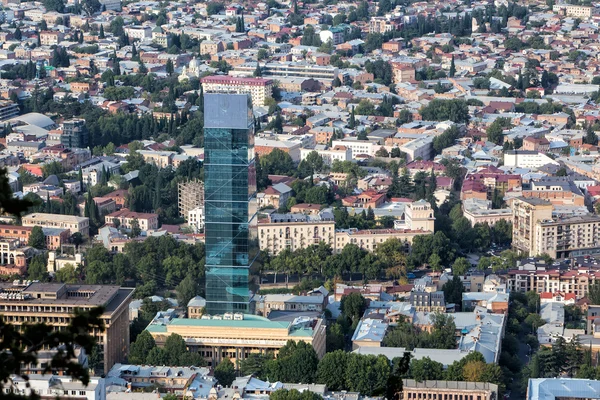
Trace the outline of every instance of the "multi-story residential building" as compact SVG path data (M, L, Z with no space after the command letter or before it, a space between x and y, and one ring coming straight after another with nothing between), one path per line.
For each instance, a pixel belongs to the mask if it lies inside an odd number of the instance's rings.
M72 119L63 123L63 131L61 137L61 144L68 148L84 148L88 146L88 136L89 136L85 121L86 120L80 119Z
M152 27L148 25L144 26L132 25L125 27L125 32L130 39L131 40L141 40L147 38L151 38L152 34Z
M4 121L4 120L12 118L18 115L19 113L19 109L18 105L11 101L6 101L2 100L1 102L0 100L0 121Z
M42 46L50 46L57 45L62 41L64 37L63 33L62 33L58 31L42 31L40 34L40 42Z
M415 139L404 144L399 147L402 152L406 153L407 157L407 161L411 161L415 160L419 158L423 160L427 160L431 159L433 148L433 135L423 135L422 137Z
M412 306L418 312L439 312L446 313L446 306L445 299L443 291L413 291L410 295L409 301Z
M508 167L528 168L537 169L547 164L558 165L559 163L548 156L542 153L536 151L516 150L510 150L505 152L504 153L504 165Z
M570 17L585 18L590 18L592 15L593 7L585 6L574 5L562 3L560 4L555 4L553 7L553 11Z
M344 146L335 146L326 149L325 146L318 146L313 149L308 149L302 148L300 151L300 159L303 160L312 152L315 151L322 157L325 164L331 166L334 160L344 161L348 161L352 160L352 151L350 147Z
M31 322L46 323L58 329L64 329L71 321L74 309L88 310L98 307L104 307L104 312L101 317L105 324L105 328L103 332L96 330L89 333L95 337L98 344L102 347L104 369L105 373L117 362L123 361L129 350L129 326L128 309L134 289L108 285L69 285L61 283L49 283L33 282L24 284L0 282L0 314L4 321L16 326Z
M405 65L403 64L391 63L392 66L393 80L395 84L403 83L407 82L410 83L415 81L415 76L416 72L414 67Z
M267 63L261 66L262 76L275 77L295 77L312 78L319 81L332 82L338 75L338 69L332 66L322 66L306 63L274 63ZM253 74L256 69L256 62L249 63L235 66L231 75L244 76L249 76Z
M77 232L86 237L89 236L89 218L68 215L64 215L41 213L34 213L26 215L22 219L22 225L28 227L39 226L45 228L56 228L69 229L72 234Z
M370 140L359 140L355 137L350 137L339 140L332 140L332 147L340 147L342 146L350 149L352 153L352 157L355 158L360 155L374 156L377 150L378 150L382 147L374 141Z
M273 81L269 79L257 78L238 78L227 76L220 75L204 77L201 81L204 93L224 93L247 94L251 96L253 106L264 106L266 100L272 97Z
M344 28L336 27L332 27L326 30L322 30L319 34L322 42L326 43L330 40L334 46L344 42L345 32Z
M288 200L291 198L293 191L289 186L284 183L278 183L273 185L266 188L261 192L257 194L257 201L260 208L268 207L272 207L278 209L286 206Z
M536 243L535 233L536 227L536 223L541 220L547 221L552 220L552 212L553 208L552 204L546 201L534 198L529 199L521 197L512 200L512 211L513 239L512 244L513 248L523 253L528 254L536 255L534 247Z
M197 180L182 182L178 183L178 207L180 216L187 220L189 211L190 211L199 207L204 207L204 182Z
M249 269L258 253L255 249L254 240L256 236L256 182L255 161L253 147L253 115L248 107L248 94L218 94L210 93L205 95L204 133L205 165L205 235L206 257L206 314L221 314L231 312L246 312L250 306L248 285Z
M426 380L421 382L411 379L404 379L402 392L400 398L404 400L423 400L427 399L442 400L459 400L463 399L476 400L493 400L498 399L498 386L494 384L485 382L444 381Z
M186 342L189 352L197 352L208 361L209 366L216 366L223 358L227 357L237 365L251 354L272 352L276 355L281 347L285 346L288 340L303 341L311 345L315 350L318 357L322 358L325 354L326 336L326 328L323 320L319 318L299 317L291 321L273 321L261 316L238 313L226 313L222 315L215 315L198 319L166 318L155 318L146 329L154 338L158 346L164 346L166 339L173 333L180 335Z
M150 163L155 165L159 168L164 168L173 164L173 158L177 153L173 151L164 151L142 150L136 151L144 157L145 162Z
M560 270L559 267L547 265L538 261L526 260L518 263L517 268L508 271L508 287L510 291L517 291L521 292L534 291L538 293L563 293L565 296L574 294L578 300L587 295L590 286L600 282L600 271L596 268L588 266L581 266L568 270Z
M487 224L490 226L494 226L498 221L503 220L508 222L512 222L512 211L510 208L492 209L492 202L489 200L482 200L474 198L469 198L463 202L463 216L467 218L470 221L472 226L478 223Z
M586 215L563 218L552 216L553 205L548 201L532 198L519 197L513 200L512 204L513 214L513 247L522 253L534 256L545 253L554 258L563 258L594 253L600 253L600 216L594 215Z
M313 244L317 244L322 241L335 248L335 223L333 214L328 211L323 211L316 215L294 214L270 214L268 219L259 221L258 230L259 247L273 255L279 254L282 250L287 249L294 251L298 249L305 248Z
M124 394L128 391L139 392L145 392L152 384L160 385L161 391L175 395L179 398L188 399L206 399L210 398L210 394L217 382L216 378L210 375L210 369L206 367L178 367L138 365L129 365L117 364L106 374L111 381L110 391L115 393L115 399L119 398L118 394Z
M152 230L158 228L158 214L152 213L141 213L133 212L126 208L121 209L121 210L105 215L105 224L112 224L116 218L119 222L119 227L127 229L131 229L134 221L137 220L139 227L142 231Z

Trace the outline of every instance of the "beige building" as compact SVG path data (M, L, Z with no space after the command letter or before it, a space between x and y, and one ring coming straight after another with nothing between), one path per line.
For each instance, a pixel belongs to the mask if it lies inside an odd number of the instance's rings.
M136 151L142 155L146 163L154 164L159 168L164 168L168 166L172 165L174 156L178 153L171 151L161 151L141 150Z
M72 234L78 232L85 236L89 236L89 218L68 215L64 215L41 213L33 213L22 217L22 225L28 227L39 226L45 228L56 228L69 229Z
M256 300L257 302L256 310L261 312L263 316L268 316L273 311L300 312L305 312L309 311L318 312L323 312L327 303L327 297L319 292L314 292L313 294L305 295L283 294L270 294L262 296Z
M158 214L152 213L141 213L133 212L125 208L105 216L105 224L112 224L115 220L119 220L119 227L131 230L134 219L138 221L139 227L142 231L145 231L158 228Z
M553 258L564 258L592 253L600 252L600 216L591 214L566 218L557 218L552 216L553 207L550 202L534 198L525 198L521 197L513 200L513 247L522 253L533 256L546 253Z
M261 250L265 250L272 255L278 255L283 249L288 249L292 251L307 247L313 244L317 244L322 241L328 244L332 247L335 247L335 222L332 212L321 212L317 215L293 214L271 214L267 220L263 220L258 223L259 246Z
M593 7L586 6L582 6L567 4L557 4L553 6L553 11L557 13L561 13L565 15L570 17L583 18L590 18L592 15Z
M199 207L204 207L204 182L197 180L182 182L178 183L178 207L180 216L187 220L189 211L193 210Z
M164 346L166 340L171 334L175 333L183 337L190 352L198 352L208 361L210 366L216 366L223 358L228 357L236 364L245 359L251 354L263 354L269 352L276 354L290 340L298 342L303 341L311 344L320 360L324 355L326 347L326 328L323 320L319 318L298 317L293 322L281 321L272 321L262 316L236 313L227 313L223 315L205 316L199 319L189 319L174 318L165 322L165 318L154 320L146 329L154 338L158 346Z
M498 399L498 386L494 384L481 382L445 381L440 381L428 380L420 382L410 379L403 379L403 388L400 399L405 400L494 400Z
M241 78L219 75L221 76L210 76L202 78L201 80L204 93L225 93L250 94L252 99L253 106L264 106L267 99L272 97L273 81L269 79L257 78Z
M129 349L129 325L128 310L134 289L108 285L68 285L60 283L43 283L37 282L20 284L0 282L0 316L9 324L19 326L28 323L45 323L52 326L57 330L62 330L69 324L76 308L84 311L102 306L105 310L101 317L105 324L104 333L97 330L90 332L95 338L103 351L104 372L108 372L115 363L124 361Z

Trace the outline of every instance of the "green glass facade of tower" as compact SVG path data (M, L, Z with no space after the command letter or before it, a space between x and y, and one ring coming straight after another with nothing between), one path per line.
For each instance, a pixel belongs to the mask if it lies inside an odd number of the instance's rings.
M250 299L248 286L250 266L258 253L256 223L256 176L255 169L253 120L247 95L221 94L206 94L204 100L205 107L204 146L205 204L206 284L206 312L211 315L222 314L228 312L248 312Z

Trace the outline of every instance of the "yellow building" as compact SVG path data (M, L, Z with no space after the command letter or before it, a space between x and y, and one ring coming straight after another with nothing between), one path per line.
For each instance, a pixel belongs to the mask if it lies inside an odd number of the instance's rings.
M0 316L6 322L12 325L18 326L28 323L45 323L57 330L62 330L69 324L76 308L84 311L101 306L105 308L102 318L105 324L104 333L97 330L90 332L95 338L103 350L104 371L108 372L115 363L124 361L129 349L129 306L134 289L108 285L68 285L61 283L42 283L38 282L19 284L0 282Z
M158 346L164 346L166 339L173 333L183 336L189 351L198 352L213 366L217 365L223 358L228 357L235 363L245 359L251 354L272 352L276 354L289 340L306 342L312 345L320 359L324 356L326 347L326 328L322 319L316 318L298 317L293 322L283 321L272 321L264 317L239 313L233 314L227 313L223 315L205 316L199 319L181 318L175 318L163 323L162 318L154 321L145 329L153 336Z
M498 386L494 384L481 382L445 381L441 381L429 380L420 382L410 379L403 379L403 390L399 399L408 400L494 400L498 398Z
M323 242L329 244L332 248L335 247L335 222L333 216L330 212L321 212L317 215L293 214L271 214L268 220L259 221L258 225L259 245L260 249L268 251L272 255L276 255L286 248L293 251Z

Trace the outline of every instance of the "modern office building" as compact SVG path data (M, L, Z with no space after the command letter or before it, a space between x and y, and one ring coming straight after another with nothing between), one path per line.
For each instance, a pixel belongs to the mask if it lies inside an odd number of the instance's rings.
M205 142L205 235L206 257L206 313L212 315L230 312L248 312L250 302L248 286L249 268L258 253L256 225L256 176L255 169L253 119L251 111L248 106L248 95L210 93L205 95L205 122L204 126Z
M71 321L75 309L86 311L98 307L104 307L104 312L101 317L105 324L105 331L94 330L89 332L102 348L104 371L107 372L115 363L124 361L129 349L129 304L132 298L134 289L108 285L69 285L61 283L19 282L7 282L0 283L0 314L5 322L17 326L29 323L45 323L52 326L57 330L63 330Z
M64 122L63 127L63 132L61 136L61 144L68 148L84 148L88 146L88 142L89 136L85 120L81 119L73 119Z

